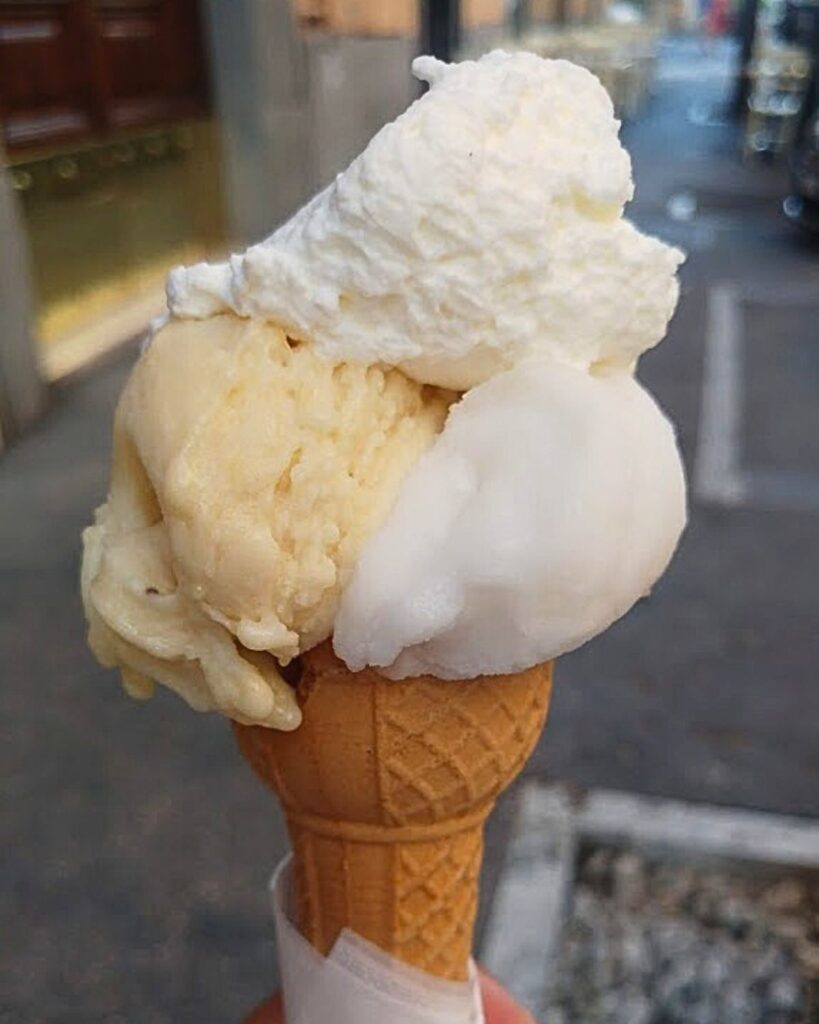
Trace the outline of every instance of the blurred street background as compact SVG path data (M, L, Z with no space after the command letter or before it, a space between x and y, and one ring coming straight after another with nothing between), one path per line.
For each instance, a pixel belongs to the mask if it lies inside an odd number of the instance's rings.
M136 705L88 653L78 587L80 532L106 494L113 405L151 319L163 309L163 278L171 264L218 256L268 233L357 154L371 135L419 94L408 63L421 50L455 60L501 45L577 60L596 73L612 95L634 163L636 194L628 215L642 228L686 249L681 302L666 341L640 361L640 374L676 424L690 483L690 523L675 562L656 590L612 630L560 662L549 726L526 772L526 783L556 787L581 805L585 794L605 790L778 816L809 827L819 816L819 9L817 0L536 0L510 5L498 0L230 0L55 0L47 3L0 0L0 541L0 849L0 1022L235 1022L276 983L266 880L287 845L276 805L240 760L223 719L194 714L167 693ZM763 880L728 861L675 873L640 849L616 850L595 839L577 851L574 910L558 960L584 1001L557 991L543 1020L651 1024L815 1024L819 1016L819 849L800 854L798 877L773 859ZM494 899L510 876L509 836L520 834L519 800L504 799L488 835L481 933L491 930ZM616 993L630 978L624 944L649 903L638 956L640 1003ZM675 956L701 965L723 958L713 992L692 966L679 994L665 975ZM670 944L655 980L644 946ZM628 929L604 902L624 887ZM754 917L754 906L787 916L787 928ZM732 946L714 952L714 935L724 926ZM685 862L686 844L679 840L673 860Z

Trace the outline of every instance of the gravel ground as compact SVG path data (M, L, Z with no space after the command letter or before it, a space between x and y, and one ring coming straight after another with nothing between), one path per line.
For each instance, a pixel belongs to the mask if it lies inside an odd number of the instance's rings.
M552 994L543 1019L550 1024L813 1024L819 1021L819 876L813 875L754 874L655 860L605 847L594 847L581 852L578 880L553 977Z

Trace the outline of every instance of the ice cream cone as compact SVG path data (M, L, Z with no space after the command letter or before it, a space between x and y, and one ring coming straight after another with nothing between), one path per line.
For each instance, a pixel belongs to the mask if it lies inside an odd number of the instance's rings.
M443 978L465 980L472 945L485 820L499 794L516 777L534 747L548 711L553 665L548 663L517 674L456 681L421 677L392 682L370 669L354 673L336 658L328 641L306 654L298 690L304 721L294 733L234 724L239 746L257 773L276 791L284 807L292 843L295 911L302 934L326 955L345 926L400 960Z

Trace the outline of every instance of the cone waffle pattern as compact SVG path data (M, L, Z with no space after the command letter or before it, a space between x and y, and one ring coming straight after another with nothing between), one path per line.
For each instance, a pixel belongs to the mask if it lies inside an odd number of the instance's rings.
M325 643L307 654L299 693L305 720L296 732L283 733L261 727L235 725L240 747L260 776L276 790L284 806L293 846L296 913L301 931L325 955L346 926L406 962L444 978L465 978L476 913L484 821L499 794L518 774L539 736L548 708L551 685L551 664L514 675L446 682L425 677L393 682L369 670L351 674Z

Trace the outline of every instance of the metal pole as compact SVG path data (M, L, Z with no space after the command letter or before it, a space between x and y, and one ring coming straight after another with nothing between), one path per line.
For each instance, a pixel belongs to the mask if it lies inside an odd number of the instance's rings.
M744 114L750 89L748 70L754 47L759 0L744 0L740 13L738 24L738 32L740 40L740 47L739 64L736 78L734 95L731 105L731 111L735 117L741 118Z
M516 38L520 38L529 26L529 0L514 0L512 11L512 23L513 33Z
M32 316L31 296L28 275L29 258L24 229L14 193L4 167L4 153L0 142L0 450L8 440L24 431L42 412L46 403L46 389L40 373L35 340L31 326Z
M430 54L444 61L451 61L456 55L460 40L460 0L423 0L422 12L423 16L422 33L422 53Z

